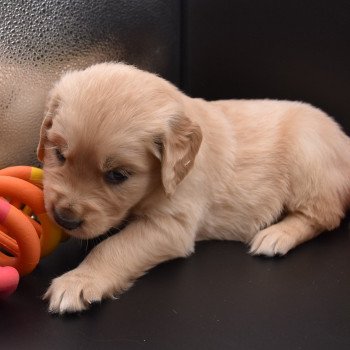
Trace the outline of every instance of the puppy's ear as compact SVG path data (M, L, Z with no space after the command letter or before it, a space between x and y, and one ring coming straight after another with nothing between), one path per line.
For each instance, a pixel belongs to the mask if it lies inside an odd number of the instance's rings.
M176 187L185 177L193 166L195 158L199 150L202 139L202 133L200 127L185 116L176 116L171 119L169 123L169 127L165 134L158 136L155 140L158 150L158 155L161 160L161 176L164 189L167 195L172 195L174 192Z
M53 119L54 116L60 104L60 99L58 95L56 94L50 94L48 102L47 107L44 114L44 119L42 123L40 133L40 137L37 149L37 156L39 160L39 161L43 162L44 157L45 153L45 144L47 137L47 131L52 127Z

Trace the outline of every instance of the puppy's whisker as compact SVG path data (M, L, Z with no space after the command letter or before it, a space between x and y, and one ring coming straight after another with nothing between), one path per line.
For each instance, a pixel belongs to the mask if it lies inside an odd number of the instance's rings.
M86 239L85 244L85 253L89 252L88 251L89 245L89 243Z

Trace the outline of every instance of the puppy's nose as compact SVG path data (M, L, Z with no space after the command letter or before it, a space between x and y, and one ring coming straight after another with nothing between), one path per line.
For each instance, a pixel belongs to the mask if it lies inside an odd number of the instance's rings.
M73 230L78 228L82 225L83 221L79 218L75 217L74 213L69 209L64 209L66 208L60 209L56 209L56 207L53 211L55 222L56 220L57 224L68 230Z

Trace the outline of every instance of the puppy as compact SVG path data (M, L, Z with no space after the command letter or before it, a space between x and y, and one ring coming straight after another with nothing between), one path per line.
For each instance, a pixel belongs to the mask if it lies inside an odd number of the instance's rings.
M170 259L187 256L194 252L195 241L209 239L237 240L249 244L251 254L268 256L283 255L299 244L312 238L325 230L331 230L338 226L348 206L350 186L350 140L332 119L320 110L303 103L266 100L234 100L210 102L188 97L162 78L124 64L106 63L93 66L85 70L67 73L54 87L51 92L38 146L38 157L44 164L45 176L44 180L45 202L48 213L69 234L80 239L87 239L97 237L128 218L128 224L121 232L106 239L96 246L77 268L53 280L44 298L49 299L49 311L56 313L83 311L92 303L107 297L112 297L128 289L135 280L155 265Z

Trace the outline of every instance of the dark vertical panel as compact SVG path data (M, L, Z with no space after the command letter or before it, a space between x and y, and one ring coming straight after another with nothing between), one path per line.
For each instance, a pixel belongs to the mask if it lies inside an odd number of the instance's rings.
M350 131L350 111L349 102L350 80L350 2L343 0L332 1L328 0L290 1L266 0L218 0L214 2L209 0L190 0L185 2L186 28L187 32L184 89L193 96L202 96L210 99L227 98L275 98L307 101L324 109L342 123L345 128Z

